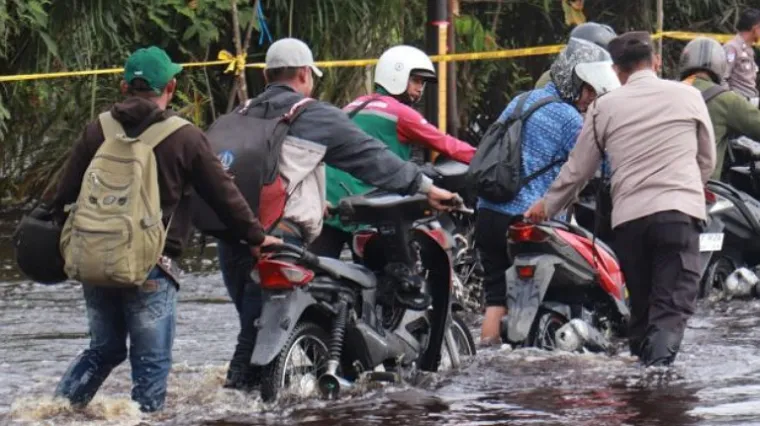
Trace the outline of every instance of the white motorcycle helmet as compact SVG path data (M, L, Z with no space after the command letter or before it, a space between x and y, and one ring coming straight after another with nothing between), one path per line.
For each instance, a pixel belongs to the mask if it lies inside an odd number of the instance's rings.
M428 55L421 50L411 46L403 45L399 45L386 50L380 57L375 67L374 83L380 86L384 89L391 95L397 96L406 93L409 79L411 75L418 75L423 77L429 82L433 82L437 81L435 69L433 64Z
M551 67L551 77L564 101L575 102L580 98L582 87L584 83L594 88L598 97L620 86L620 82L613 68L613 63L608 52L595 44L585 40L576 38L571 38L566 47L555 60Z

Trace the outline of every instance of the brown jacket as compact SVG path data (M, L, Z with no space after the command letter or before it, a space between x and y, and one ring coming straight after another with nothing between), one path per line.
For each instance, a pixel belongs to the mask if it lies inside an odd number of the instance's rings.
M594 121L599 142L606 151L613 171L611 184L613 205L612 227L662 211L676 210L698 219L705 219L704 185L715 169L716 150L713 128L706 105L697 89L678 82L659 79L653 71L645 70L632 74L625 85L600 97L588 112L579 138L566 163L545 197L546 211L550 218L569 205L582 187L600 166L601 156L594 139Z
M171 257L180 257L192 229L189 207L189 197L193 189L211 206L227 226L238 233L241 240L251 245L258 245L264 240L264 231L230 177L212 151L203 132L195 126L187 125L174 132L154 149L157 162L159 187L164 223L174 214L168 234L164 253ZM62 174L51 206L61 212L65 205L75 202L78 196L85 171L105 138L98 119L87 125L81 137L74 146ZM120 103L115 104L111 109L112 116L121 123L129 137L136 137L150 125L176 113L161 110L154 102L137 97L131 97Z

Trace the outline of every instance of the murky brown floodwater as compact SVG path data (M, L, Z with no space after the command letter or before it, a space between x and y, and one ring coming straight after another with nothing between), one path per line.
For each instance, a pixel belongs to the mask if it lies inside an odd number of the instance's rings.
M263 405L256 394L247 395L221 388L227 361L232 352L237 328L236 312L227 297L214 261L188 259L180 298L174 359L166 411L155 415L142 415L129 398L130 384L128 362L116 369L87 410L79 413L50 398L60 376L77 353L87 345L87 329L81 290L76 284L42 286L26 282L16 273L8 240L14 222L6 217L0 226L0 424L37 425L375 425L655 425L674 426L697 425L760 425L760 301L703 304L688 328L683 350L672 372L642 372L631 357L553 354L530 350L509 351L497 349L482 351L464 370L427 376L414 386L385 389L365 389L334 404L311 398L277 406Z

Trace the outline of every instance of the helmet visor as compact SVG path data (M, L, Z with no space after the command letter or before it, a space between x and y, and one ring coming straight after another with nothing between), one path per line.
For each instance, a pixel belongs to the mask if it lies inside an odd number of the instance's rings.
M598 62L593 62L581 63L576 66L575 71L576 75L584 82L592 87L596 92L597 96L600 96L619 87L621 85L616 73L614 71L612 61L600 61Z
M437 82L437 77L435 73L429 70L419 68L415 68L410 72L410 76L417 76L423 78L427 82L433 83Z

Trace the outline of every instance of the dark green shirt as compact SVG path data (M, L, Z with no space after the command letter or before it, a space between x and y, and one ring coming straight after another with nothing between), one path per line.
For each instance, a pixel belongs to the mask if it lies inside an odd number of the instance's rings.
M720 179L725 155L728 144L728 135L732 133L746 136L760 142L760 109L756 108L744 97L732 91L727 91L713 98L707 105L708 110L714 129L716 144L716 167L712 179ZM702 92L716 85L712 81L702 77L697 77L685 80L686 84L690 83Z

